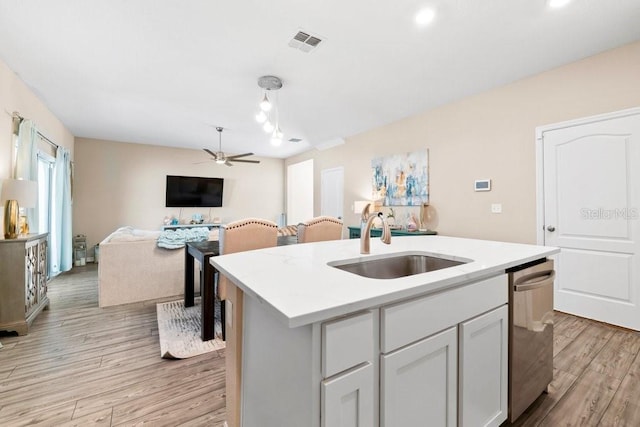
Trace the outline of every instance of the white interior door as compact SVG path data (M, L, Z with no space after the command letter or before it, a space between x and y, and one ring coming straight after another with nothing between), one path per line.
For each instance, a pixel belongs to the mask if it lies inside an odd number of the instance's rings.
M344 182L344 168L338 167L339 168L324 169L321 173L321 214L338 218L343 218L343 204Z
M554 129L552 125L542 132L543 186L544 214L543 244L562 248L556 259L555 309L629 328L640 330L639 290L640 286L640 110L636 109L609 115L582 120L574 124L565 123Z
M286 223L292 225L309 220L314 216L313 208L314 188L313 176L314 168L313 159L289 165L287 169L287 214Z

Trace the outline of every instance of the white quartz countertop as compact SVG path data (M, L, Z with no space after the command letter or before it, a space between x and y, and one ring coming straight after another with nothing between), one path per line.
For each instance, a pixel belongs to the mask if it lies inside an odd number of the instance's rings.
M502 273L505 269L539 259L559 252L559 248L530 245L439 236L394 236L390 245L385 245L377 238L371 238L371 255L360 255L360 239L353 239L282 246L209 258L212 265L250 296L257 299L265 308L291 327L295 327L326 320L331 318L460 285L476 280ZM334 261L374 259L407 252L438 256L442 255L450 259L473 260L468 263L435 271L394 279L374 279L364 277L327 265Z

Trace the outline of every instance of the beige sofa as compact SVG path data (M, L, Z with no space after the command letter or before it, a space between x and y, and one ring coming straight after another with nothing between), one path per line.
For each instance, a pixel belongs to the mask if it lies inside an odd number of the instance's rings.
M99 245L100 255L98 271L99 306L103 307L172 297L181 298L184 293L184 276L185 254L184 248L178 249L165 249L157 247L157 240L161 231L136 230L130 227L122 227L103 240ZM195 281L196 291L199 291L199 265L195 261ZM215 229L209 233L209 240L218 240L218 230Z

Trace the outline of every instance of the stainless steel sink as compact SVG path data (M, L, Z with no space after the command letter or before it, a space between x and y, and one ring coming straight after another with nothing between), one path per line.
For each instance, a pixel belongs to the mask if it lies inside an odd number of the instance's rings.
M434 271L446 268L457 266L472 261L468 260L460 261L454 260L443 257L417 254L404 254L375 259L359 260L352 262L344 262L337 261L329 263L330 266L362 276L370 278L381 279L391 279Z

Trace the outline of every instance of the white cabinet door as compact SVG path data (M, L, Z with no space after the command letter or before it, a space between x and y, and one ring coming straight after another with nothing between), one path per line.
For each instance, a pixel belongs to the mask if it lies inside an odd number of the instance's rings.
M422 426L456 426L457 390L457 331L455 326L444 331L381 357L381 426L389 427Z
M460 374L459 391L460 398L459 415L460 427L499 426L507 417L507 401L508 313L507 304L492 311L460 324L459 349Z
M361 366L328 380L322 381L321 394L321 418L323 427L369 427L373 425L376 406L374 402L374 369L372 363L366 363Z

